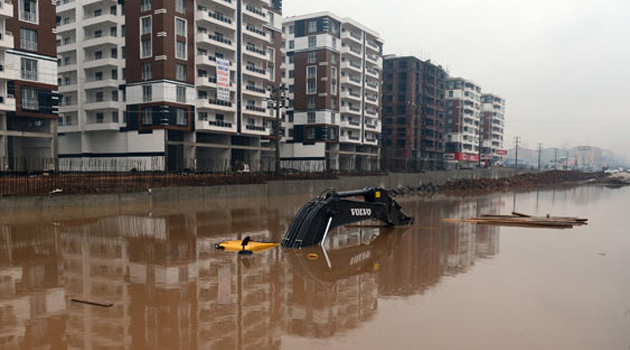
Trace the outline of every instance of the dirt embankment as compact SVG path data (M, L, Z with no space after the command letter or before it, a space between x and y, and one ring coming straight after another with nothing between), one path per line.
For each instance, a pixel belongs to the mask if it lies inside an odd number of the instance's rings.
M501 192L549 187L567 184L573 184L593 180L598 180L607 176L602 173L585 173L577 171L550 171L550 172L522 174L506 178L488 179L463 179L450 181L440 186L429 184L416 187L405 187L396 189L391 192L397 195L422 195L429 196L435 194L457 195L472 194L481 194L495 192Z

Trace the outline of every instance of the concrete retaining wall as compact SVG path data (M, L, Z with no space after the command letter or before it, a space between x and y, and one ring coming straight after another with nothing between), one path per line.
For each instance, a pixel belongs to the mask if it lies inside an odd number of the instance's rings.
M66 212L89 213L98 212L106 215L110 210L120 213L125 213L125 208L140 208L152 205L167 205L171 207L178 207L180 203L192 201L204 201L231 198L258 198L268 196L303 195L315 196L328 188L333 188L339 191L358 189L369 186L378 186L388 189L397 188L403 186L416 186L432 183L436 185L441 185L450 180L468 178L476 179L509 177L522 172L513 169L497 168L460 171L434 172L418 174L406 174L400 173L376 176L350 176L332 180L271 181L265 184L251 185L233 185L206 187L157 188L145 193L136 193L93 195L56 195L36 197L18 197L0 198L0 214L5 215L35 215L39 212L48 212L60 210Z

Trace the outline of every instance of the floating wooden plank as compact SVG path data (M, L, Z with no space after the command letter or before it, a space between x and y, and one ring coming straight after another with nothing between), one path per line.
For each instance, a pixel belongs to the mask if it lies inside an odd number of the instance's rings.
M587 225L587 219L570 217L553 217L549 215L542 217L537 217L525 214L513 212L512 215L487 214L483 214L479 217L460 220L461 219L445 219L444 222L462 222L476 224L525 227L548 228L568 229L576 226Z
M71 301L74 302L89 305L101 307L108 308L113 306L113 303L102 303L84 300L79 299L75 298L72 298Z

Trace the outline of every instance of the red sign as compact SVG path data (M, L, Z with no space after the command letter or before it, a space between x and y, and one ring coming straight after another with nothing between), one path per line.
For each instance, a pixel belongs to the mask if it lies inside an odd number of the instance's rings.
M491 154L485 154L481 156L481 159L484 160L491 160L493 159L493 155Z
M496 154L500 156L504 156L508 154L508 151L506 150L498 150L497 149Z
M477 154L471 154L458 152L456 153L448 153L444 154L444 159L447 160L468 161L472 162L474 161L478 162L479 160L479 155Z

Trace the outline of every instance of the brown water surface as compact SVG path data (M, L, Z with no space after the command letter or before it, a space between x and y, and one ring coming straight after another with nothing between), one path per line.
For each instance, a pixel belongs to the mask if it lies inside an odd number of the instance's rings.
M287 250L277 249L246 257L215 250L214 244L223 240L246 238L280 241L296 211L308 197L270 198L113 209L103 213L78 211L2 216L0 227L0 349L407 349L629 349L630 343L630 189L580 188L551 191L431 200L412 197L401 200L404 210L416 216L416 223L410 228L344 227L331 234L324 249ZM464 218L483 213L508 213L515 209L519 212L589 217L591 225L570 230L554 230L443 223L443 218ZM75 303L73 298L114 305L108 308Z

